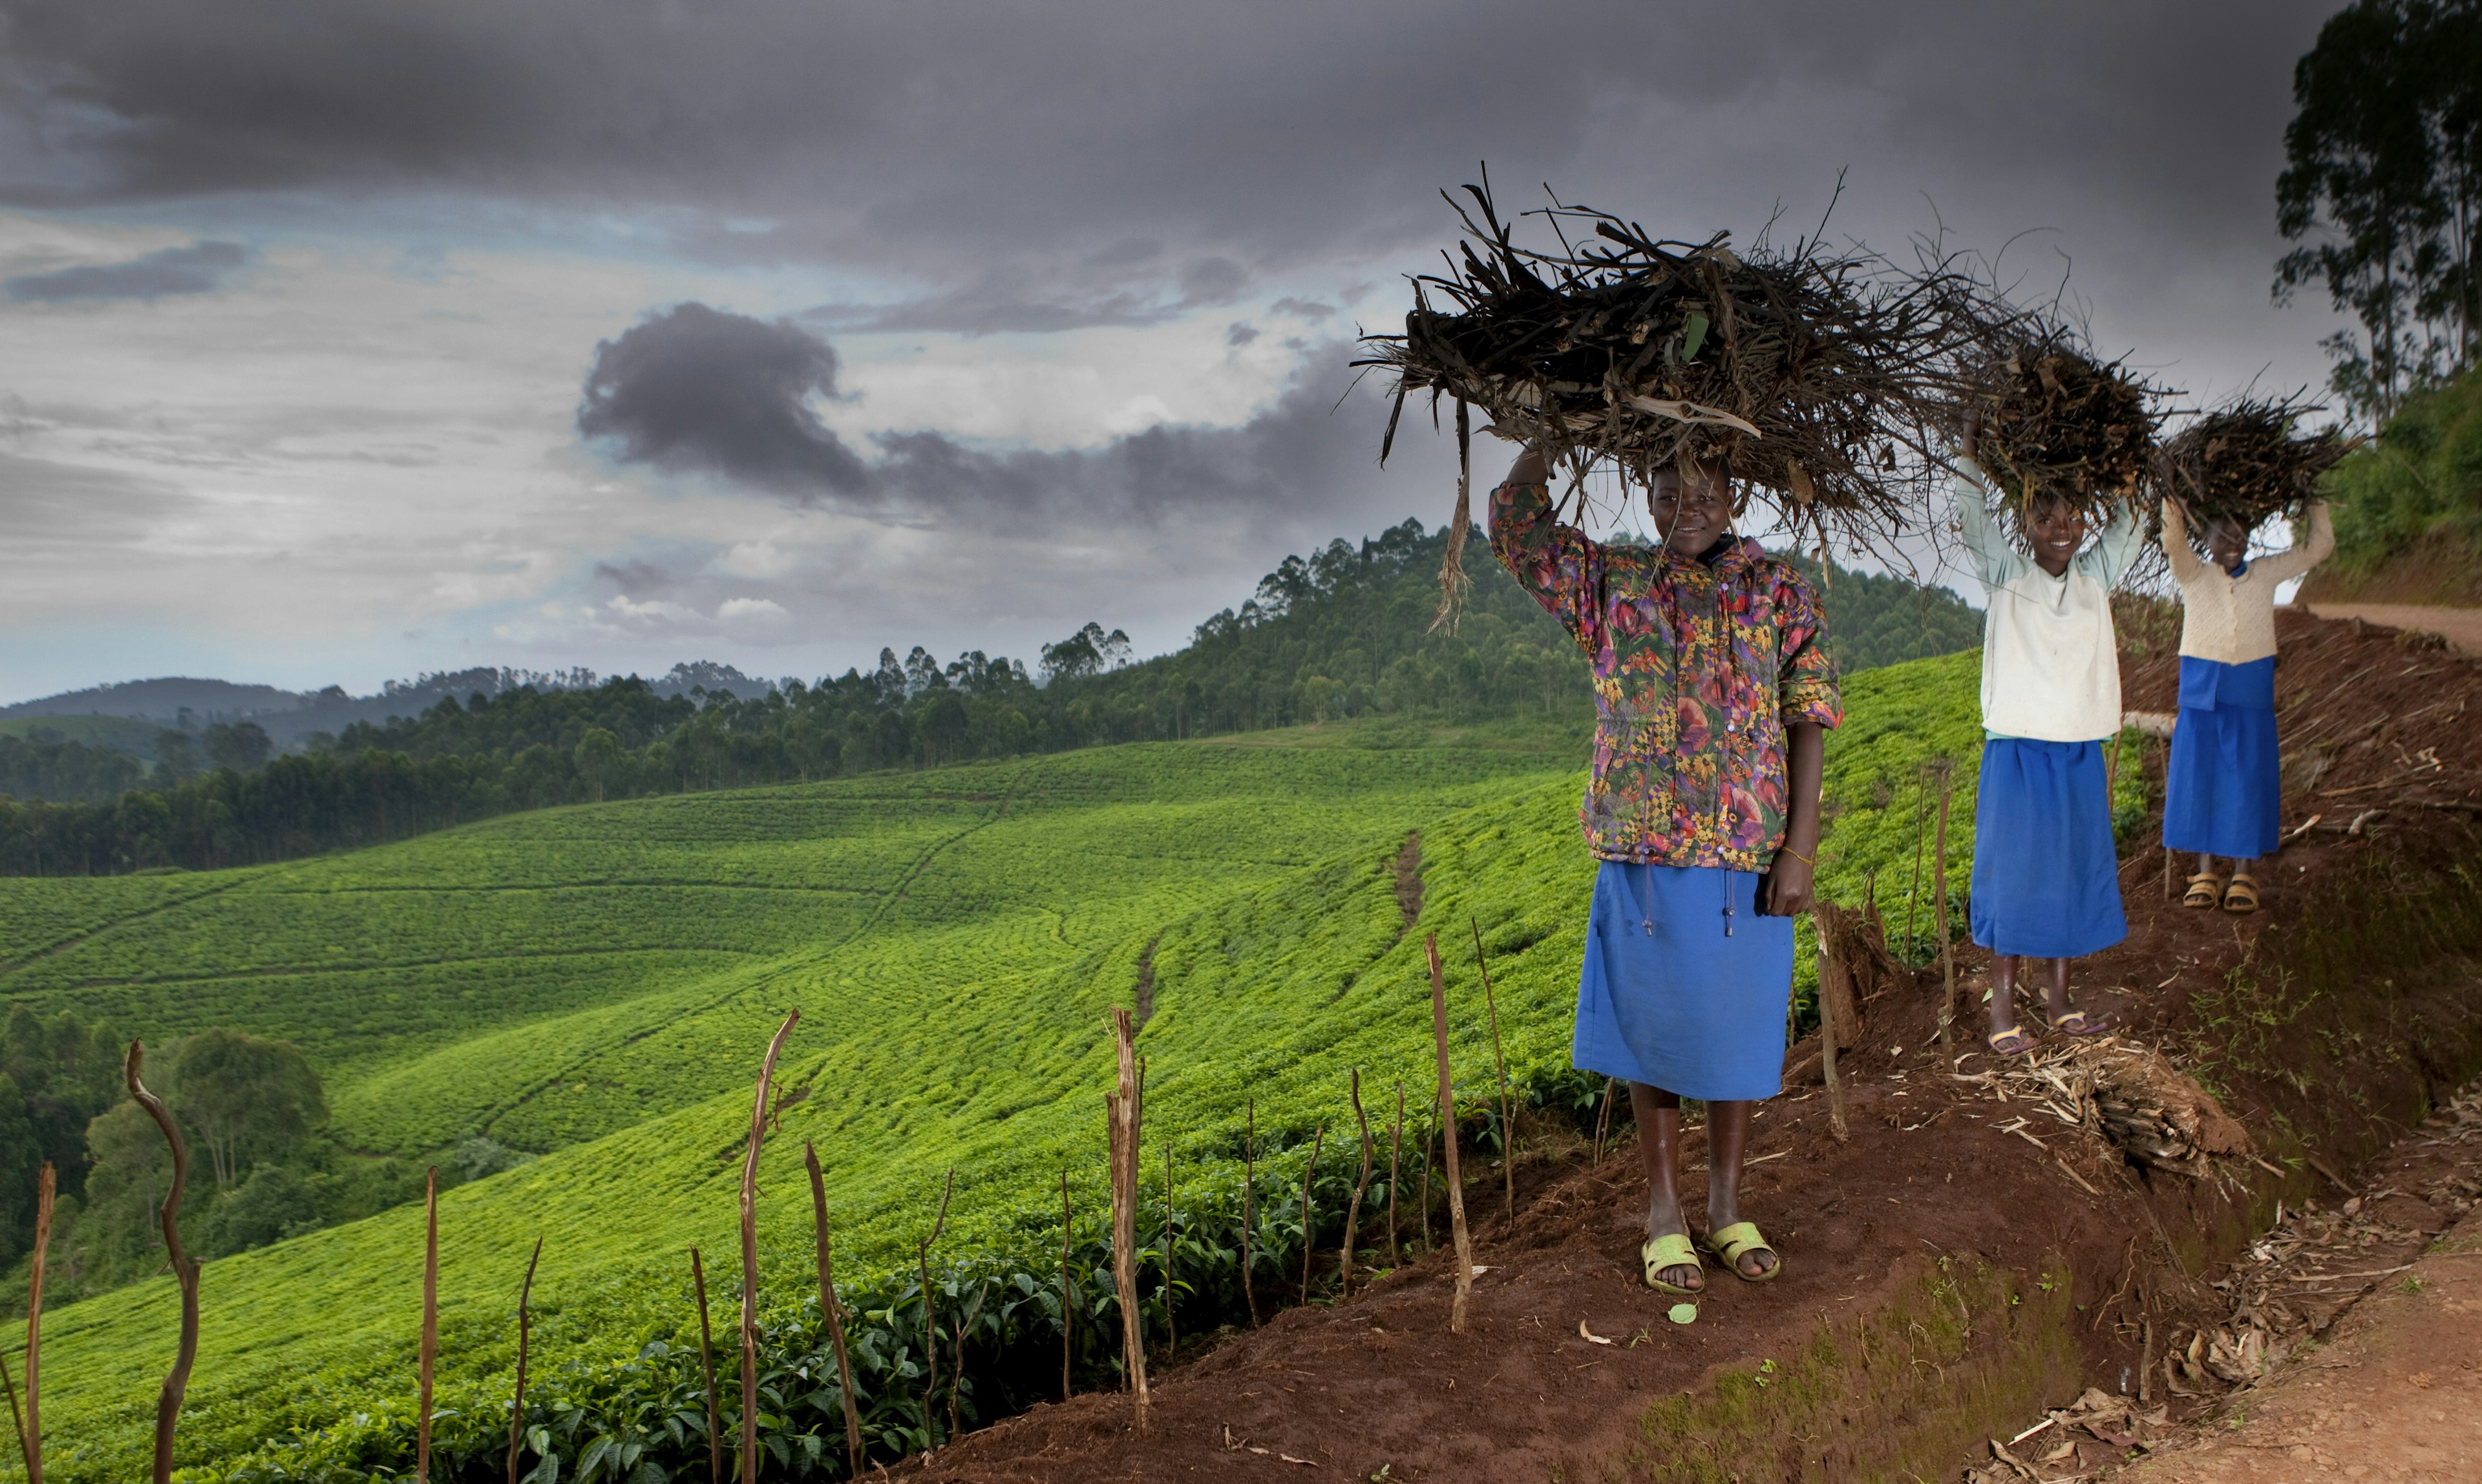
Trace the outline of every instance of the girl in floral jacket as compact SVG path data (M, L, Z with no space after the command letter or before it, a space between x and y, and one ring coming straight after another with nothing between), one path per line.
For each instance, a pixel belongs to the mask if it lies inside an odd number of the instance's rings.
M1649 494L1661 546L1605 546L1555 518L1543 452L1529 446L1491 501L1491 542L1503 566L1573 637L1591 664L1598 712L1592 769L1581 813L1587 846L1601 862L1592 897L1571 1062L1628 1082L1651 1191L1642 1260L1645 1282L1665 1293L1695 1293L1704 1281L1677 1193L1679 1100L1706 1102L1709 1151L1706 1249L1744 1281L1769 1281L1782 1269L1779 1256L1737 1208L1737 1185L1754 1102L1780 1092L1795 915L1811 905L1824 734L1842 715L1817 596L1792 566L1729 532L1733 492L1718 465L1660 474Z

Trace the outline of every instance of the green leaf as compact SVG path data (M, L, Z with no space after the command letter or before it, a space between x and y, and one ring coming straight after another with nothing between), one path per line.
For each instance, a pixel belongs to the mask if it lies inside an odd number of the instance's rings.
M1683 337L1682 359L1684 363L1694 360L1703 346L1710 322L1704 314L1693 312L1687 317Z

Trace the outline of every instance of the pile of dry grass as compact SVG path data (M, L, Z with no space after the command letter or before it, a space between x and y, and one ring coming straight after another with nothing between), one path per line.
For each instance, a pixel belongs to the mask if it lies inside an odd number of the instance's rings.
M2298 518L2316 494L2319 481L2354 444L2334 428L2306 434L2296 431L2301 417L2321 410L2292 398L2278 400L2242 398L2197 418L2160 447L2149 471L2154 495L2178 503L2191 531L2202 536L2209 523L2229 517L2250 531L2276 516Z
M1361 364L1394 371L1396 399L1381 457L1391 447L1407 398L1423 391L1457 403L1461 430L1466 405L1481 409L1500 437L1543 443L1582 502L1585 474L1601 465L1642 485L1663 466L1720 462L1742 489L1765 491L1785 529L1836 529L1862 547L1918 524L1961 382L1957 373L1992 317L1956 311L1981 303L1970 281L1939 269L1903 274L1864 252L1833 252L1815 235L1778 251L1765 238L1736 252L1720 233L1696 243L1665 240L1604 211L1556 204L1539 213L1560 241L1556 251L1518 245L1485 185L1466 187L1472 210L1451 199L1467 230L1445 274L1417 277L1403 334L1371 336ZM1457 532L1468 517L1461 494Z
M2087 505L2092 513L2135 491L2151 468L2157 422L2155 390L2118 362L2103 361L2064 326L1998 317L1987 328L1987 353L1972 394L1984 412L1980 461L2017 511L2037 495L2068 498Z

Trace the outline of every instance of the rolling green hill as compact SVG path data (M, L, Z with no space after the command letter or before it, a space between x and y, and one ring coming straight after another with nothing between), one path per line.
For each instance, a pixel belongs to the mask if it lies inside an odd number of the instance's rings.
M1374 1089L1425 1086L1429 1023L1421 932L1456 945L1471 914L1491 946L1512 1072L1527 1076L1564 1067L1590 864L1574 835L1581 738L1569 729L1428 729L1392 723L1120 747L913 773L536 811L351 855L240 871L148 878L0 880L0 1000L102 1016L150 1041L216 1024L296 1041L321 1067L340 1129L358 1148L424 1157L477 1132L544 1155L442 1197L443 1401L505 1414L512 1298L528 1244L543 1236L535 1374L625 1357L690 1323L683 1249L700 1242L729 1305L737 1161L758 1050L787 1009L801 1009L782 1077L794 1090L761 1161L763 1275L770 1310L793 1310L809 1270L802 1142L817 1143L851 1280L911 1270L945 1168L958 1181L943 1253L1058 1255L1058 1176L1066 1169L1087 1225L1102 1205L1101 1094L1109 1084L1108 1007L1137 1004L1149 1064L1148 1145L1178 1147L1184 1202L1230 1199L1245 1100L1254 1099L1264 1179L1298 1180L1312 1127L1338 1128L1350 1066ZM408 1206L215 1262L203 1278L204 1339L181 1435L187 1461L231 1459L278 1435L409 1407L421 1212ZM1963 760L1949 874L1958 892L1968 868L1976 657L1972 652L1871 672L1848 682L1849 725L1832 742L1827 886L1849 902L1874 868L1888 902L1913 857L1918 761L1936 750ZM49 1312L43 1330L49 1476L70 1484L136 1475L173 1336L173 1290L162 1279ZM1448 954L1460 1077L1487 1075L1490 1049L1468 955ZM1423 914L1405 932L1393 861L1419 832Z

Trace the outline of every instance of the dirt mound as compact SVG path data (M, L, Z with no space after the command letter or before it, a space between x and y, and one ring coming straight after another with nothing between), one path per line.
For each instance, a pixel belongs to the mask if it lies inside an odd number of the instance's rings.
M1149 1430L1136 1437L1126 1397L1099 1393L1039 1408L911 1462L897 1472L970 1481L1204 1478L1493 1479L1956 1477L1969 1451L2087 1391L2133 1395L2175 1335L2222 1322L2230 1303L2207 1280L2264 1228L2282 1199L2298 1210L2334 1170L2380 1149L2482 1064L2482 1003L2457 956L2482 948L2482 909L2469 874L2482 805L2482 666L2424 637L2287 614L2277 688L2286 744L2288 846L2263 872L2266 908L2250 918L2184 910L2153 886L2165 863L2149 826L2123 863L2130 938L2076 968L2079 1002L2115 1018L2115 1041L2001 1067L1966 1032L1948 1054L1936 1044L1937 976L1890 977L1860 994L1861 1030L1842 1058L1851 1142L1833 1137L1823 1089L1797 1086L1758 1114L1742 1200L1786 1259L1779 1282L1745 1285L1715 1270L1694 1324L1675 1324L1636 1271L1646 1184L1629 1142L1593 1163L1580 1145L1542 1132L1514 1224L1480 1221L1469 1332L1450 1336L1447 1257L1423 1256L1343 1304L1290 1311L1256 1332L1215 1337L1156 1375ZM2130 707L2172 710L2178 690L2173 646L2142 635L2124 678ZM2121 760L2160 782L2163 748ZM1683 1199L1701 1207L1703 1162L1692 1160ZM2174 1420L2205 1405L2201 1396L2168 1398ZM1972 951L1971 994L1988 984L1987 961Z

